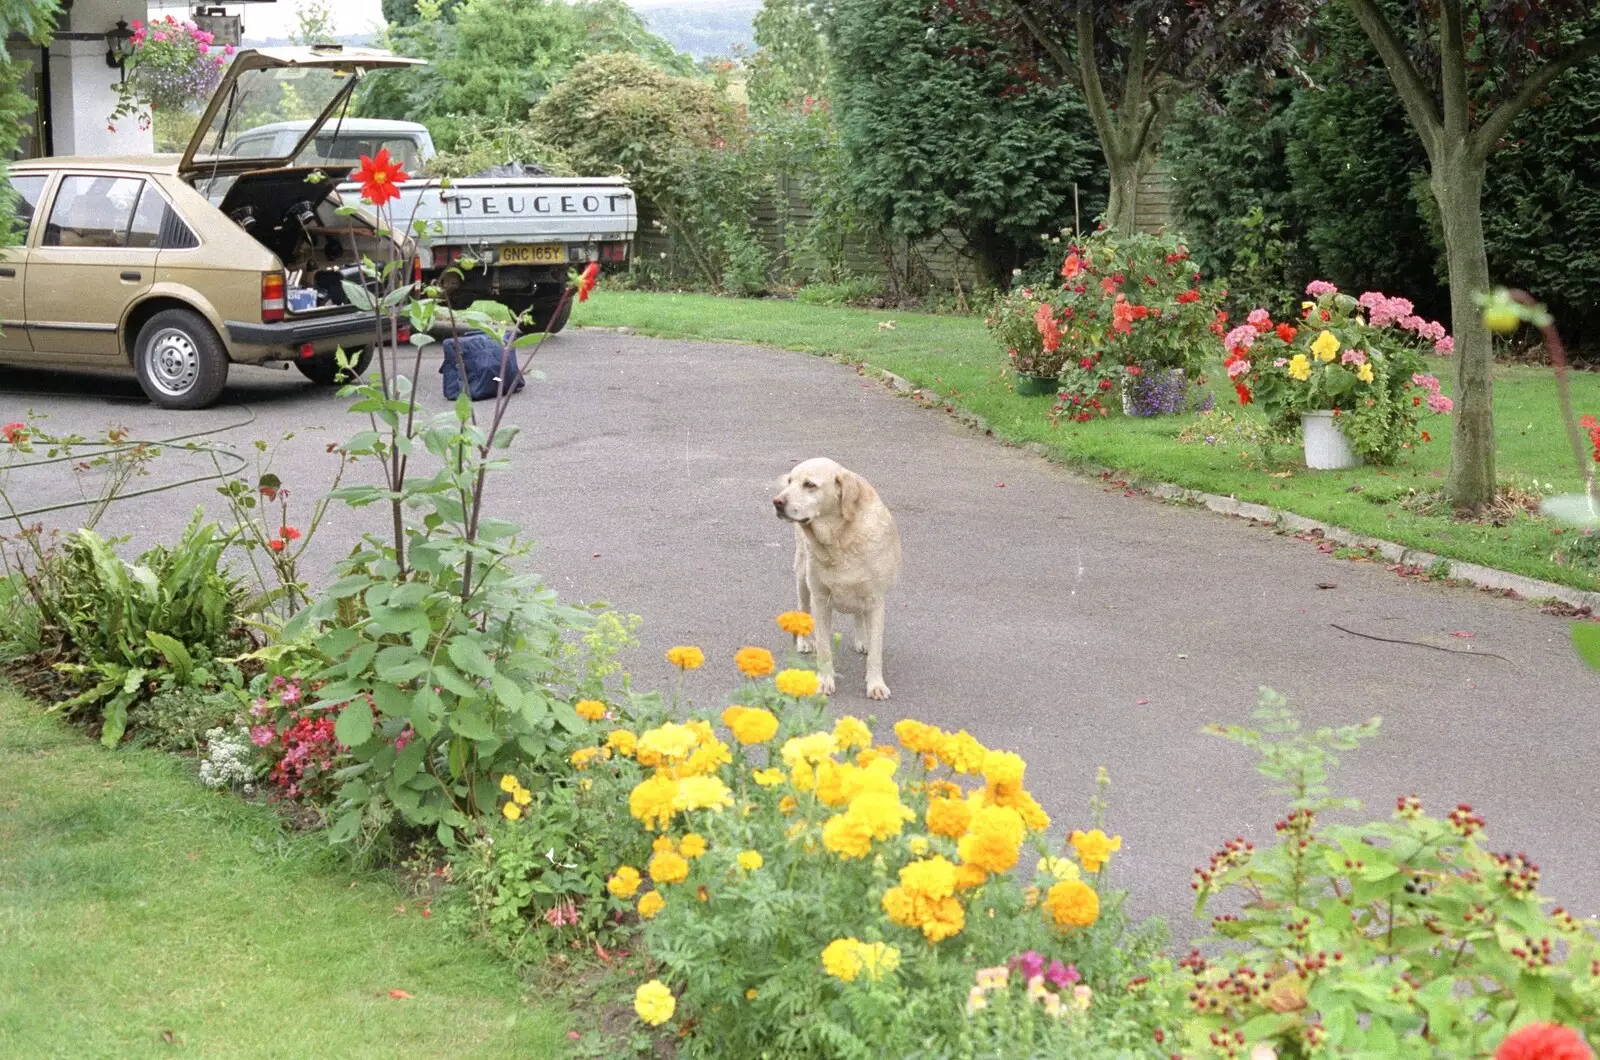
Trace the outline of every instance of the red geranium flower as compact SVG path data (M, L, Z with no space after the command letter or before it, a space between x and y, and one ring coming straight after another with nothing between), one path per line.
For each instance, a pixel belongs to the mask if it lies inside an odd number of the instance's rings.
M298 539L302 536L300 531L293 527L285 526L280 529L280 538L289 541Z
M1495 1060L1594 1060L1594 1054L1577 1031L1567 1027L1553 1024L1531 1024L1505 1037L1494 1054Z
M1135 319L1145 319L1150 315L1150 311L1148 307L1141 305L1135 305L1132 311Z
M1176 301L1180 304L1188 304L1199 300L1200 294L1199 290L1190 289L1182 292L1176 296Z
M579 302L586 301L595 286L600 269L598 262L591 262L586 267L580 277L578 289Z
M268 548L275 552L282 552L286 546L286 542L281 538L275 538L268 542Z
M0 438L9 444L16 444L27 440L27 425L22 422L12 422L0 427Z
M1421 431L1421 437L1422 441L1426 443L1431 442L1431 437L1428 431Z
M1061 275L1066 279L1070 280L1076 277L1081 270L1081 264L1079 256L1075 250L1067 256L1061 271Z
M380 206L400 196L398 184L407 180L408 176L399 163L392 160L386 147L380 149L374 157L360 156L361 167L352 175L360 184L362 197L376 206Z
M1118 300L1113 307L1113 332L1131 333L1131 323L1135 316L1134 307L1128 304L1123 296L1119 296Z
M1240 405L1247 405L1253 403L1253 397L1251 392L1244 383L1235 383L1236 391Z

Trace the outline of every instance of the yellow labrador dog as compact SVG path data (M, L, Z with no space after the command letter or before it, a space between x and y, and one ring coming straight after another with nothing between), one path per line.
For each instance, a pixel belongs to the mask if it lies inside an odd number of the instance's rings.
M796 550L794 566L800 610L810 613L815 622L814 638L799 638L796 649L805 654L815 648L822 693L832 694L835 687L832 654L832 620L835 611L854 616L855 648L867 655L867 696L874 700L886 700L891 693L884 680L882 656L886 594L898 578L901 565L901 544L893 516L867 480L827 458L804 460L783 478L773 502L778 517L795 524Z

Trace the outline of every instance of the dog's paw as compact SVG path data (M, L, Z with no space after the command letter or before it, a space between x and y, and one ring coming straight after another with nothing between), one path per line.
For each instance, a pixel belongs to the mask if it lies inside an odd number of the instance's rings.
M867 697L871 700L887 700L890 696L890 690L886 684L880 680L875 681L869 680L867 684Z
M796 637L796 643L795 647L797 652L804 655L812 654L815 649L813 639L809 636Z
M856 638L853 643L854 650L858 653L865 655L869 653L869 646L863 639Z
M835 677L832 675L819 675L819 693L826 696L832 696L835 691Z

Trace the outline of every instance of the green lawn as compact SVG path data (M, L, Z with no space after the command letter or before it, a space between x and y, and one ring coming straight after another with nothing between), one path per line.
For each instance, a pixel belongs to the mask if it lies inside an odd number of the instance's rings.
M423 919L389 880L340 871L312 839L287 837L269 810L200 787L187 762L152 751L109 752L18 697L0 690L0 1056L36 1058L235 1057L554 1057L566 1052L566 1013L529 1004L512 969L434 919Z
M1313 473L1301 467L1298 451L1278 446L1273 464L1262 466L1256 447L1179 443L1178 435L1192 417L1126 418L1119 415L1087 424L1052 427L1047 418L1051 397L1019 397L1011 390L1008 368L977 317L824 307L777 300L743 300L697 295L605 292L577 308L574 321L585 326L631 326L643 334L739 341L830 355L887 369L982 416L999 436L1014 442L1042 442L1067 462L1108 466L1140 476L1266 504L1440 554L1587 589L1600 588L1597 572L1559 565L1549 558L1562 539L1554 526L1540 519L1512 518L1507 525L1470 524L1408 510L1397 501L1411 489L1424 493L1440 489L1447 466L1452 425L1450 417L1427 417L1424 425L1433 439L1393 468ZM1499 368L1495 385L1500 479L1562 492L1578 492L1582 486L1560 426L1552 374L1543 368ZM1578 373L1573 388L1578 411L1600 414L1600 374ZM1447 359L1434 358L1430 369L1449 387L1454 369ZM1219 388L1218 412L1239 412L1228 387Z

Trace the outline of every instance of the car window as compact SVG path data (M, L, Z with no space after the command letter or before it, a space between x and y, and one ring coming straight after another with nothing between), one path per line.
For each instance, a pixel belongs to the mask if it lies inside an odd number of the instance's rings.
M48 179L46 175L14 175L9 178L9 189L0 189L6 199L13 203L15 219L14 232L19 242L25 237L35 213L37 205Z
M162 229L168 208L165 199L149 184L145 183L129 229L127 247L152 249L160 247L162 242Z
M233 158L248 158L267 157L271 155L277 139L275 135L249 138L242 138L233 145L229 152Z
M139 179L103 176L69 176L64 179L52 205L43 245L65 247L120 248L129 246L129 234L136 206L145 182Z
M421 168L415 141L405 137L389 137L366 135L343 134L336 137L332 135L319 135L302 155L302 164L359 166L361 156L375 157L380 149L387 149L392 159L396 161L410 174Z

